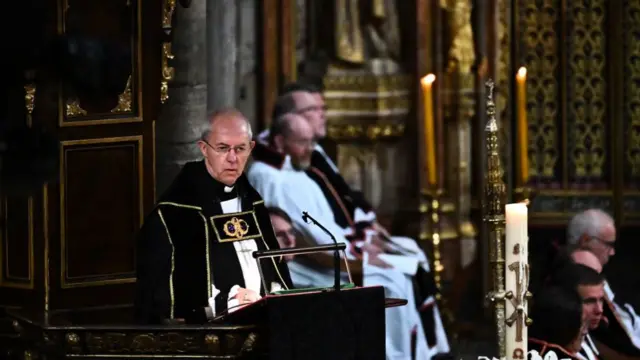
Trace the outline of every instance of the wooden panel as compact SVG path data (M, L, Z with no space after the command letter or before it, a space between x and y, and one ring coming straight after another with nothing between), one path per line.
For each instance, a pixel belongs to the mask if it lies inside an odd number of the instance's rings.
M80 126L134 122L142 122L141 90L141 53L140 0L111 0L105 1L59 0L59 16L58 33L70 38L69 49L71 54L63 67L67 78L59 93L59 126Z
M3 231L0 235L0 256L2 266L0 268L0 286L5 287L27 289L33 289L34 283L34 219L33 198L13 198L9 197L4 199L1 203L2 223L0 227Z
M130 282L135 281L135 234L142 223L143 215L142 191L143 177L142 163L143 157L141 136L70 141L63 142L61 151L60 198L61 288L80 287Z
M622 161L620 167L622 171L622 180L619 184L622 188L622 211L624 223L640 223L640 96L640 69L638 65L640 58L640 35L640 0L625 0L621 2L623 7L622 11L623 15L624 31L622 35L622 60L625 64L621 68L623 79L623 93L620 97L622 101L623 122L621 128L621 141L619 141Z
M278 0L264 0L259 2L258 23L259 34L258 41L260 54L258 88L259 90L258 119L263 122L258 124L260 128L265 128L269 126L273 104L277 98L279 87L279 46L279 33L278 29L281 28L279 21L279 11L280 9Z

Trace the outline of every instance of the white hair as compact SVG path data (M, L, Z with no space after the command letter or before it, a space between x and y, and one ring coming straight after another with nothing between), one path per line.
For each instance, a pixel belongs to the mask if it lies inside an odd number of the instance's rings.
M600 209L589 209L575 215L570 221L567 228L567 244L573 246L577 245L581 237L585 235L593 237L597 237L605 226L609 225L614 223L614 219L606 212Z

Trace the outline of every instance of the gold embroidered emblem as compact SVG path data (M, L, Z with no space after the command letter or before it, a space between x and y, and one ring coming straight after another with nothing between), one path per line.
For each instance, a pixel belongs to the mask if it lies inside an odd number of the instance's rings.
M223 230L227 236L234 237L240 239L244 237L248 232L249 230L249 224L245 221L236 217L232 218L223 224Z

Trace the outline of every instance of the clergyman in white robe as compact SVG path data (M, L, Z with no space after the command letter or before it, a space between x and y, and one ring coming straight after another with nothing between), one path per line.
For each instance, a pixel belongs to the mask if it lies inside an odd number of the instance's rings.
M391 265L395 269L409 276L415 276L419 266L426 272L430 272L429 262L425 254L414 239L400 236L390 236L388 246L396 254L380 254L378 258ZM434 344L429 351L434 354L448 353L450 349L447 336L443 326L439 309L434 296L436 294L432 294L422 299L419 308L426 318L430 318L428 312L432 312L433 322L431 326L431 320L424 320L423 325L430 326L432 332L431 339ZM376 213L371 210L366 211L361 208L356 208L352 216L355 223L365 222L372 223L376 221ZM268 144L269 130L265 130L257 138L258 144L254 152L257 158L258 153L270 148ZM330 168L324 171L333 171L339 175L339 170L320 145L316 143L314 151L320 154ZM339 225L332 219L332 224L341 229L345 236L354 235L352 227ZM365 243L369 241L376 233L372 230L367 230ZM283 161L273 161L272 165L281 166ZM321 191L316 196L326 199L325 193ZM305 174L307 180L314 180ZM337 211L332 208L330 213ZM323 165L322 170L328 167ZM289 214L293 217L297 214ZM304 278L310 278L311 274ZM327 279L333 278L327 275ZM250 182L253 177L249 176Z
M276 206L288 213L292 218L294 227L307 238L317 244L331 244L332 240L318 227L304 222L301 217L302 211L306 211L331 232L339 243L347 244L348 249L353 245L344 237L343 229L334 222L331 208L318 185L303 172L295 170L287 156L281 167L277 168L263 162L256 161L251 164L247 174L250 182L262 196L267 206ZM368 286L379 285L384 286L386 296L406 299L410 302L405 306L386 309L386 359L409 359L411 355L411 339L414 331L417 339L416 354L418 359L430 359L435 352L428 348L419 315L415 306L411 277L395 269L385 269L363 263L363 285ZM305 283L297 286L325 286L332 273L322 273L298 263L290 264L290 271L296 285L296 278ZM351 257L349 249L346 255Z

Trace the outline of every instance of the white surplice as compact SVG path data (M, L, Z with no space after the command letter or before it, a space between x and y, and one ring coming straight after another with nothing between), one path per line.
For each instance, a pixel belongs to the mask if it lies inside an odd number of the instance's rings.
M429 262L424 251L420 248L415 240L407 237L397 236L389 236L391 248L402 255L381 254L380 258L405 274L411 276L415 275L418 266L422 267L426 272L430 272ZM421 305L422 307L433 306L435 327L436 344L433 348L429 349L430 355L435 355L439 353L450 353L450 348L448 340L442 321L438 306L435 300L434 296L429 296ZM365 212L362 208L356 208L354 214L354 222L372 222L376 221L376 215L374 211ZM333 171L339 174L339 169L322 147L322 146L316 143L315 150L322 155ZM367 233L367 240L375 233L372 232ZM344 228L345 232L350 232L350 229Z
M581 344L581 350L576 354L579 359L586 360L598 360L599 351L597 349L594 343L589 334L586 334Z
M293 225L303 236L317 244L332 244L333 240L318 227L305 223L302 219L302 212L306 211L332 233L338 242L351 246L350 242L345 238L343 229L335 222L332 210L320 187L302 171L296 171L287 157L281 169L277 169L265 163L253 161L247 173L249 181L262 196L267 206L276 206L287 212L293 221ZM427 360L431 358L418 312L414 300L412 281L410 276L394 269L385 269L363 264L363 280L365 286L379 285L384 287L386 296L406 299L410 302L405 306L387 309L385 314L386 340L386 359L409 359L411 355L411 337L414 330L417 334L417 358ZM324 286L332 283L333 277L331 271L315 269L293 261L289 267L293 282L297 287ZM351 258L350 251L346 251L347 257Z
M640 351L640 318L636 313L633 307L629 304L625 304L619 305L615 300L615 295L606 280L604 286L605 295L607 298L613 305L623 328L633 345Z
M420 249L415 240L407 237L397 236L390 236L390 245L391 249L403 255L382 255L381 259L396 268L411 276L415 275L418 266L420 266L429 273L430 269L428 259L422 249ZM366 212L360 208L356 208L354 215L354 222L374 222L376 219L376 214L372 211ZM334 172L339 173L339 169L333 161L319 144L316 144L314 150L322 155ZM269 130L265 130L258 135L257 140L263 144L267 144L269 134ZM438 342L448 343L444 330L441 335L438 331ZM346 235L350 235L352 230L348 227L341 228L341 232ZM448 344L441 348L441 352L449 352ZM367 236L372 236L371 231ZM340 227L337 223L336 226Z

